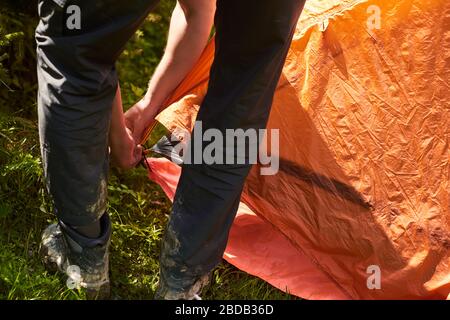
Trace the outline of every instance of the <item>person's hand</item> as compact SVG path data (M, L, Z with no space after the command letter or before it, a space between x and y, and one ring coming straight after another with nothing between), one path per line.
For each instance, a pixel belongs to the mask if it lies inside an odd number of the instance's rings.
M115 132L111 129L110 136L110 153L112 164L120 168L125 169L130 169L136 166L142 159L143 147L137 144L134 139L130 130L126 127L125 131Z
M127 127L131 130L134 140L138 143L142 140L145 131L154 119L158 112L158 107L152 106L149 100L144 97L139 101L125 113L125 123Z

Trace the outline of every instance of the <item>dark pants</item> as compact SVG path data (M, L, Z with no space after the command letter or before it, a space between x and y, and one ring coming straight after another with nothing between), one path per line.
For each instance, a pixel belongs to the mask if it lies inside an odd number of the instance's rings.
M117 77L114 64L125 44L158 0L80 0L76 1L54 0L41 0L39 4L40 22L36 30L39 88L39 127L44 168L49 190L53 198L58 218L70 225L85 226L98 220L106 209L108 158L108 136L112 102L117 88ZM215 20L216 32L216 57L211 71L208 91L198 115L205 128L265 128L273 96L296 23L305 0L218 0ZM173 289L182 289L193 285L198 278L208 273L220 262L227 240L230 227L236 213L244 181L251 165L184 165L180 180L169 225L164 238L161 259L161 278L164 285ZM77 4L81 9L81 30L68 30L65 26L69 3Z
M57 217L67 224L75 226L86 226L98 220L106 210L108 160L108 138L112 106L118 83L115 64L126 43L158 0L131 0L127 1L109 0L40 0L39 5L40 22L36 30L37 52L37 64L39 88L38 101L39 129L42 155L47 184L54 201ZM71 16L65 12L72 3L78 5L81 11L81 29L68 29L66 21Z
M218 0L215 20L216 34L216 50L214 62L211 70L208 90L196 120L202 122L203 129L215 128L223 132L227 129L256 129L265 128L269 115L274 93L295 28L296 23L304 4L305 0ZM211 271L221 260L227 243L229 231L238 207L244 182L252 165L226 165L184 164L174 201L171 218L164 238L161 259L161 276L166 286L173 290L190 287L200 278Z

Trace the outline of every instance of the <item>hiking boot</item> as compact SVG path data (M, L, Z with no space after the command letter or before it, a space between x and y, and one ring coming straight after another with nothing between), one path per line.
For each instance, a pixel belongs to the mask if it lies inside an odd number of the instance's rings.
M159 281L157 290L156 290L154 298L156 300L202 300L200 296L203 289L209 285L211 276L207 274L198 279L190 288L181 290L179 289L173 289L164 284L164 281Z
M110 221L108 215L104 214L100 220L102 233L100 237L96 239L87 238L81 235L72 228L61 221L57 224L52 224L45 229L42 235L42 239L40 249L40 256L47 270L53 272L59 271L65 273L68 277L67 282L67 286L72 289L77 288L83 288L86 293L87 299L108 299L110 293L109 270L109 255L108 250L110 241L111 229Z

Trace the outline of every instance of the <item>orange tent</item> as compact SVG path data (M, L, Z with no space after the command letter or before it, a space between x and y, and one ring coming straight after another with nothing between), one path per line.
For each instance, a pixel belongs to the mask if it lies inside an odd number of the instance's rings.
M256 165L248 178L224 258L239 268L264 279L278 288L307 299L446 299L450 293L449 162L450 2L443 0L318 0L307 2L296 31L276 93L268 127L280 129L280 172L272 176L261 176ZM156 119L172 132L177 128L191 129L206 89L214 48L211 41L197 65L173 94L165 109ZM149 158L149 176L161 185L172 199L180 171L178 166L162 158Z

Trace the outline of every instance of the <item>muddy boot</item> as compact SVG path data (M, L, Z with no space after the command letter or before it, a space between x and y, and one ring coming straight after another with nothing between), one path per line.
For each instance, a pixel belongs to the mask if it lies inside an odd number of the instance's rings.
M47 270L54 272L58 271L64 273L68 276L67 285L71 288L81 287L85 290L87 299L108 299L110 294L109 269L109 255L108 251L109 247L111 231L111 225L108 214L104 214L100 220L102 232L100 237L96 239L92 239L82 236L72 228L62 222L48 226L43 233L40 249L40 256Z
M199 278L191 287L183 289L178 289L170 288L163 279L162 276L158 284L158 287L155 293L154 299L157 300L202 300L200 295L204 288L208 286L210 282L211 276L208 274Z

